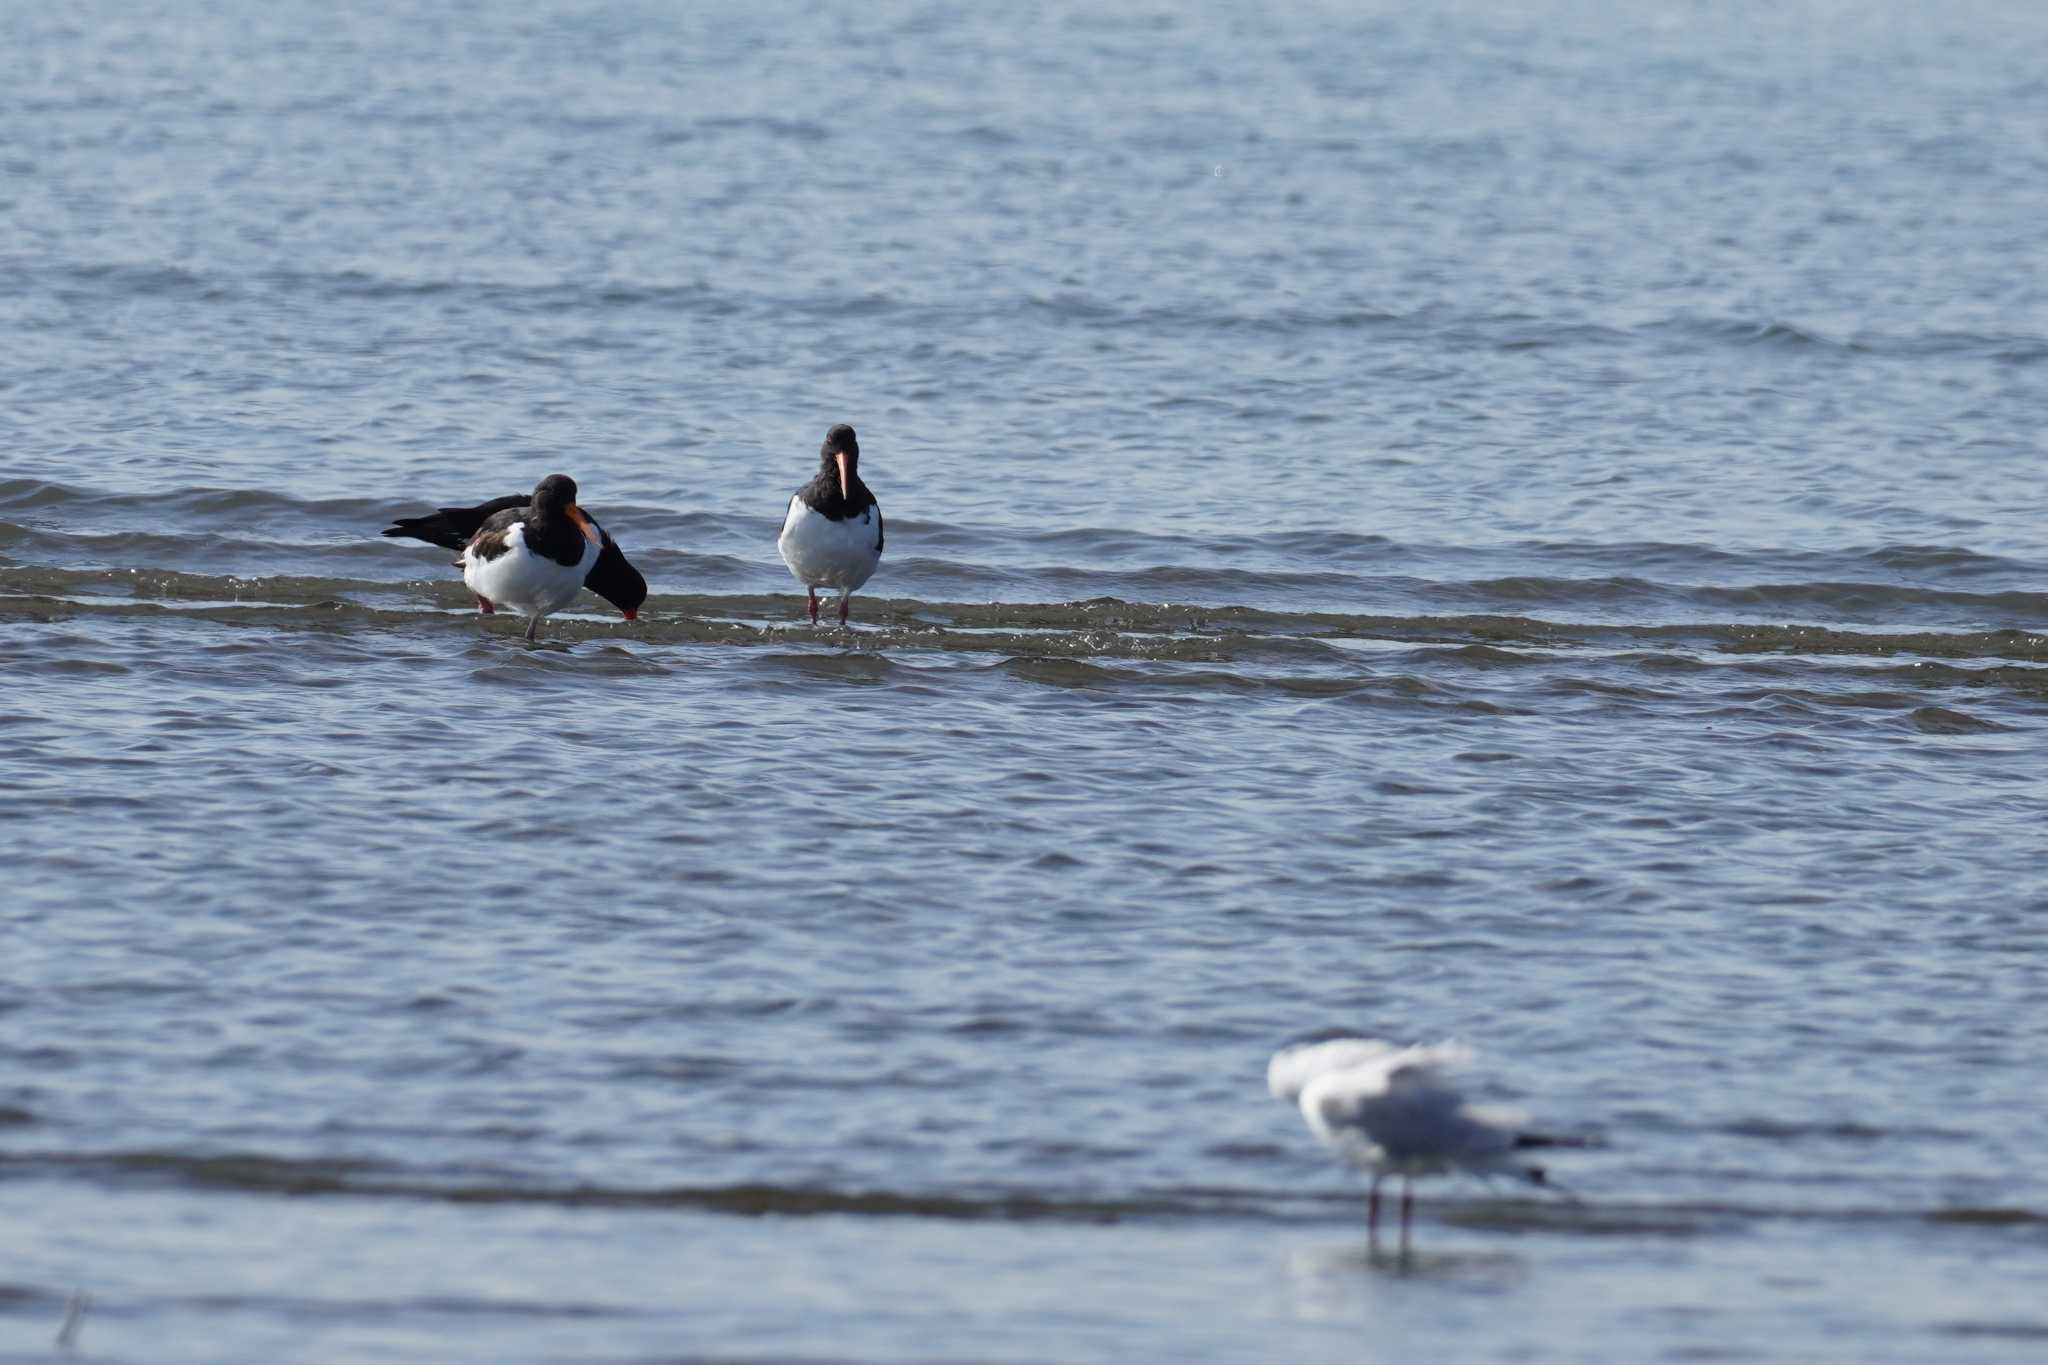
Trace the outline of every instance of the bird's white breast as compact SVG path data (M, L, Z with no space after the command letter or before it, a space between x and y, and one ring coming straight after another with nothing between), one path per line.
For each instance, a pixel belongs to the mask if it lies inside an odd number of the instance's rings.
M864 584L878 566L880 529L875 508L867 508L858 516L834 522L813 510L798 496L793 497L777 547L796 580L807 585L851 591Z
M462 555L464 581L473 591L499 607L531 615L559 611L576 597L598 549L584 538L582 553L574 565L564 565L527 549L523 525L515 525L506 532L507 552L491 559L478 558L466 547Z

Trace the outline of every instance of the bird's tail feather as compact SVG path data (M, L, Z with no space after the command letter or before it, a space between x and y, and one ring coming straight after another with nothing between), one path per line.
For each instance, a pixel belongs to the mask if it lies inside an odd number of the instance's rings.
M1602 1139L1588 1135L1552 1135L1529 1133L1516 1134L1513 1145L1518 1149L1547 1148L1592 1148L1606 1145Z
M438 513L430 516L398 519L381 533L386 536L412 538L449 549L461 550L474 532L474 526L467 533Z
M499 498L471 507L443 507L426 516L394 519L394 524L381 533L386 536L417 539L449 549L460 551L487 519L496 512L524 506L530 499L519 494Z

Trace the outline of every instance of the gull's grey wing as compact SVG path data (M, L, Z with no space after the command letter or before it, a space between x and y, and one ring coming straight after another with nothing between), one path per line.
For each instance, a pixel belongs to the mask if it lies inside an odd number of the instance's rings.
M1435 1069L1426 1066L1408 1066L1393 1071L1381 1093L1364 1098L1359 1107L1358 1124L1395 1161L1485 1162L1513 1148L1514 1129L1465 1103L1464 1096Z

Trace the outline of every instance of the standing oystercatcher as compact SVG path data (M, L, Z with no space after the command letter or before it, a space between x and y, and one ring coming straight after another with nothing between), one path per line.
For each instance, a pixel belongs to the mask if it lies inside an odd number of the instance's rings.
M541 618L566 606L585 585L619 609L631 621L647 596L647 584L601 527L577 506L575 481L558 473L540 481L530 498L504 497L470 508L442 508L428 516L398 519L383 535L418 539L461 552L456 562L484 614L502 607L529 615L525 640L534 642Z
M829 430L822 445L819 473L792 496L777 546L793 577L807 586L809 617L815 626L819 613L818 588L838 588L840 622L847 623L850 594L864 584L876 569L884 546L883 518L876 498L859 477L859 448L854 428L840 423Z

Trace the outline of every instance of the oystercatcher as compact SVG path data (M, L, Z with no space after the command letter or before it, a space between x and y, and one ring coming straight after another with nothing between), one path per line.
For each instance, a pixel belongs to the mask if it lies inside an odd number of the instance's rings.
M819 614L818 588L839 589L839 621L847 623L850 595L870 578L877 566L884 546L884 526L879 504L858 473L859 448L854 428L843 423L830 428L821 447L820 472L791 497L778 543L779 552L795 578L808 588L808 615L815 626Z
M611 603L632 621L647 596L646 582L606 532L576 505L577 487L570 477L557 474L540 481L530 498L504 497L469 508L441 508L427 516L398 519L383 535L414 538L461 552L456 562L486 615L502 607L529 615L525 640L534 642L541 618L566 606L586 586Z

